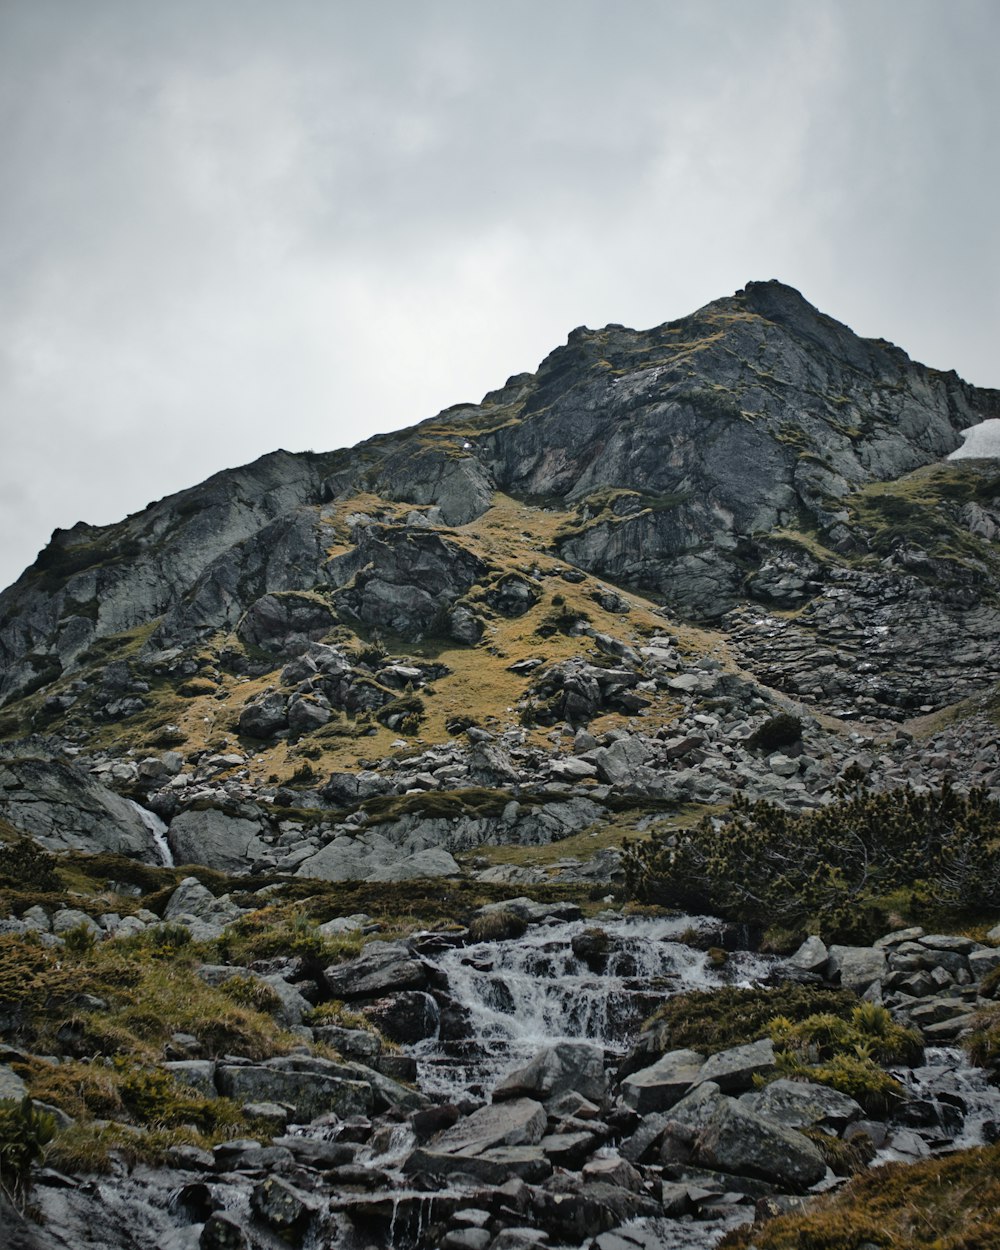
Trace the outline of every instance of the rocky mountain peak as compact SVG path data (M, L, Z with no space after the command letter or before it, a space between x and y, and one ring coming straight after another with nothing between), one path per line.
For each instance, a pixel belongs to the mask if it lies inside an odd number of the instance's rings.
M662 627L721 626L730 661L770 687L850 715L898 720L982 690L992 676L999 512L996 477L983 462L945 462L965 428L1000 413L1000 396L914 362L891 343L860 338L783 283L758 281L683 318L645 330L579 327L530 374L516 375L477 404L461 403L416 426L328 454L275 452L153 504L113 526L61 530L17 583L0 595L0 685L9 736L35 729L85 738L94 723L133 727L137 744L173 725L216 724L224 704L264 697L258 682L280 688L281 667L308 645L337 646L353 675L303 689L296 723L326 721L337 708L390 721L444 724L472 709L474 719L502 689L501 724L558 718L549 705L583 710L565 718L577 729L595 716L626 716L643 708L641 646ZM376 715L401 692L375 668L368 688L350 660L377 637L410 669L434 663L452 674L434 683L451 711ZM520 679L490 677L507 663L581 661L588 637L605 637L602 673L629 655L624 679L556 672L528 693ZM274 733L287 731L288 697L275 695ZM357 760L360 749L331 741L338 762ZM456 677L473 654L477 680ZM224 718L231 732L242 722L238 710Z

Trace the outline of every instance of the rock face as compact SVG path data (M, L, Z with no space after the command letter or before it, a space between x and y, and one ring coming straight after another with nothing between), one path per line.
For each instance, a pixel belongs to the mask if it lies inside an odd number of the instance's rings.
M332 610L407 635L426 632L454 608L453 627L474 640L473 615L454 601L483 574L475 558L427 527L463 525L485 512L496 489L523 498L555 500L576 512L557 539L564 560L617 582L654 591L687 616L716 618L739 598L748 558L759 567L748 588L768 602L797 601L810 588L810 569L784 568L753 536L797 524L803 512L819 528L835 531L848 520L840 501L865 483L885 481L939 459L960 445L960 430L999 413L998 396L914 363L886 341L861 340L780 282L756 283L685 318L642 333L615 326L577 330L530 375L521 375L476 405L456 408L413 430L374 439L353 451L326 455L275 453L154 505L114 527L59 530L31 568L0 599L0 696L9 696L67 671L94 641L162 618L154 642L162 648L241 621L246 639L269 645L277 629L308 635L321 628L332 606L300 597L317 585L338 589ZM403 528L355 525L352 549L328 562L325 552L339 539L325 504L358 493L362 486L388 500L416 506ZM524 611L537 593L524 578L511 578L489 592L487 602L504 615ZM970 501L963 524L988 537L996 523L987 501Z
M1000 790L996 726L983 714L974 728L945 726L921 754L905 736L870 751L808 714L809 704L844 719L901 721L982 692L1000 672L1000 480L987 462L943 462L967 427L1000 413L1000 396L918 364L887 342L862 340L780 283L755 283L680 320L647 331L578 329L531 374L411 428L327 455L276 453L155 504L114 526L60 531L16 584L0 594L0 741L33 731L92 765L102 784L135 797L164 820L173 858L230 872L285 873L318 880L388 882L459 875L461 853L500 844L543 845L583 833L628 805L729 802L736 793L800 808L822 801L855 758L879 786L929 783L954 770ZM67 773L22 782L6 763L0 813L53 846L114 850L156 861L151 832L108 788L67 796ZM620 883L622 862L607 850L603 859L557 865L555 882ZM542 881L544 870L500 863L482 867L483 881ZM792 716L798 731L764 751L756 737L770 719ZM720 626L726 637L669 629L671 615Z
M32 835L43 845L53 850L111 851L150 862L159 862L153 836L131 804L67 762L48 757L40 746L34 754L29 748L0 749L0 814L16 828Z

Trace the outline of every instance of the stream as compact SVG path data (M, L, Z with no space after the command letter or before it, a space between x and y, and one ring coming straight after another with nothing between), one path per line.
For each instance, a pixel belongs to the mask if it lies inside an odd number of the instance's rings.
M408 1048L417 1059L420 1085L425 1093L442 1098L489 1094L506 1074L520 1066L546 1046L566 1040L595 1042L611 1055L623 1055L634 1041L642 1022L668 994L727 985L749 985L763 980L778 959L735 951L717 968L708 955L678 940L693 930L708 933L718 930L718 921L703 917L629 918L616 914L587 923L581 921L534 927L517 939L452 948L431 959L447 981L449 993L465 1013L471 1039L433 1038ZM596 924L607 937L606 956L584 960L573 948Z
M603 1048L610 1067L632 1047L642 1022L668 994L763 982L782 960L739 951L720 961L680 940L698 931L706 946L718 936L719 921L695 917L644 919L609 912L589 922L536 924L514 939L453 946L447 934L426 935L415 942L429 966L441 1012L437 1035L406 1048L417 1062L419 1085L436 1103L481 1104L504 1077L548 1046L559 1041L589 1041ZM281 1239L260 1233L250 1202L263 1173L186 1172L181 1170L120 1167L108 1176L75 1187L54 1176L34 1190L51 1239L30 1250L228 1250L229 1241L200 1240L204 1220L221 1208L240 1230L252 1223L255 1238L235 1244L278 1250ZM351 1167L309 1174L313 1216L301 1250L427 1250L456 1212L499 1203L505 1187L457 1175L432 1190L404 1166L419 1139L408 1119L387 1117L371 1123L366 1137L344 1138L359 1143ZM1000 1128L1000 1092L956 1048L927 1048L923 1067L895 1072L910 1094L905 1116L888 1125L876 1164L897 1160L912 1162L926 1155L995 1140ZM653 1214L626 1221L601 1250L710 1250L728 1228L752 1218L753 1204L725 1205L673 1219ZM337 1142L344 1124L329 1118L288 1130L296 1136L320 1142ZM552 1235L548 1246L589 1250L595 1239ZM592 1159L612 1161L619 1157L613 1141L594 1149Z

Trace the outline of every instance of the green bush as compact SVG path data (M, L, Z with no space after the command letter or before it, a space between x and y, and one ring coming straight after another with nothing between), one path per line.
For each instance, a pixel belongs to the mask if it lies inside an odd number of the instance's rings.
M881 1067L887 1063L918 1064L922 1058L923 1046L920 1034L895 1023L886 1008L870 1003L860 1003L852 1009L849 1020L831 1013L817 1013L795 1023L781 1016L771 1021L769 1031L776 1048L777 1075L810 1080L835 1088L853 1098L870 1114L882 1115L904 1096L902 1086Z
M13 1099L0 1101L0 1185L16 1198L22 1196L27 1190L31 1164L42 1155L43 1149L56 1133L56 1121L52 1115L34 1108L30 1099L26 1097L20 1101Z
M63 887L55 871L55 857L44 850L31 839L25 837L0 845L0 884L14 889L47 893L60 891Z
M836 802L816 811L793 813L767 802L752 803L738 795L726 820L706 817L695 828L656 834L644 843L625 845L626 889L633 898L694 911L705 911L767 925L794 927L811 924L827 936L847 940L864 940L884 931L887 919L879 904L891 892L908 889L940 908L965 915L1000 907L1000 805L980 787L960 796L947 781L938 792L917 793L908 787L881 794L866 789L855 772L842 781Z

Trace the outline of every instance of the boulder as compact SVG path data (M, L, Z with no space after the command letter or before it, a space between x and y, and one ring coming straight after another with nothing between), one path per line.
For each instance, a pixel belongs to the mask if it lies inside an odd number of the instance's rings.
M537 1145L543 1138L547 1122L546 1111L536 1100L521 1098L484 1106L432 1138L429 1144L438 1153L479 1152L501 1146Z
M715 1083L723 1093L733 1093L751 1089L755 1075L765 1076L775 1071L775 1057L773 1045L770 1039L762 1039L755 1042L718 1052L707 1059L699 1075L699 1081L710 1081Z
M393 1042L403 1044L411 1044L436 1035L440 1020L440 1012L436 1000L426 992L414 990L379 999L362 1007L362 1014L374 1024L383 1035Z
M723 1172L760 1179L794 1192L803 1190L822 1179L826 1171L826 1165L817 1147L799 1132L778 1126L745 1106L730 1099L722 1099L695 1141L695 1158L698 1163Z
M701 1079L701 1072L705 1062L705 1056L692 1050L682 1049L665 1053L655 1064L627 1076L621 1083L621 1095L624 1102L642 1115L652 1112L666 1110L681 1100L690 1087Z
M168 841L176 864L201 864L225 873L239 874L248 872L253 862L267 852L268 847L261 839L262 827L258 820L229 815L215 807L202 810L189 809L181 812L171 821L168 832Z
M242 736L262 740L266 740L289 727L288 716L288 700L282 693L274 691L246 704L239 715L236 727L238 733Z
M110 852L153 863L162 862L154 837L137 810L130 802L107 788L77 766L45 756L40 747L35 754L28 747L18 744L0 749L0 815L15 828L32 836L49 850L61 851Z
M549 1047L535 1055L526 1065L510 1073L503 1079L494 1092L494 1101L525 1097L546 1100L573 1091L598 1104L602 1102L607 1092L607 1079L605 1074L602 1049L589 1043L562 1042Z
M216 897L195 877L188 877L183 879L171 895L164 909L163 916L164 920L169 921L180 915L192 915L211 924L218 924L224 926L238 918L243 913L227 896Z
M345 963L332 965L324 970L323 977L331 996L340 999L375 998L406 990L421 990L427 985L427 973L421 961L414 959L404 944L373 941L367 945L359 958Z
M370 1083L317 1071L299 1071L276 1068L272 1064L256 1065L237 1065L219 1064L217 1071L217 1084L220 1092L240 1103L265 1101L290 1104L293 1108L296 1122L306 1123L319 1116L334 1113L342 1117L368 1114L373 1108L373 1091Z
M854 947L834 945L829 948L829 958L826 970L826 975L846 988L862 993L874 983L883 979L888 971L888 964L884 950L872 947Z
M825 970L829 957L829 952L827 947L818 936L810 936L801 945L796 952L786 960L786 966L803 972L820 974Z
M744 1094L739 1101L745 1107L775 1124L794 1129L815 1127L839 1131L863 1116L863 1110L855 1100L837 1090L813 1082L778 1079L757 1092Z

